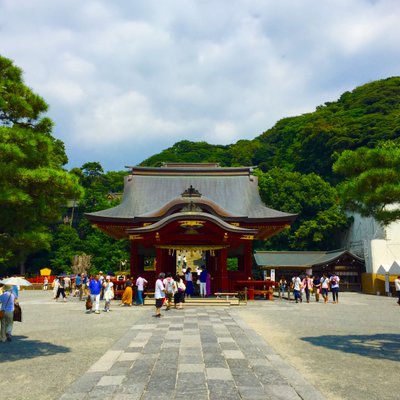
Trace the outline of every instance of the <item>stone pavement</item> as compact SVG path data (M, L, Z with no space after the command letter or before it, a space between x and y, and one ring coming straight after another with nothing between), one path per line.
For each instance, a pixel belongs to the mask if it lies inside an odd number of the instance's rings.
M233 308L209 307L165 311L162 318L153 318L150 309L138 319L126 333L61 396L61 400L82 399L114 399L147 400L158 399L222 400L293 399L316 400L325 398L293 368L283 361L264 340L235 313Z

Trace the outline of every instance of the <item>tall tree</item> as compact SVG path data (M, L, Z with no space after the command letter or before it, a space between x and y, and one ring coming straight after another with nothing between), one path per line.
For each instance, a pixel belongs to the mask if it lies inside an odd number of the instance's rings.
M81 191L77 178L65 171L62 166L68 162L63 143L51 135L53 122L43 115L48 109L46 102L23 83L22 70L13 65L12 61L0 56L0 220L0 260L4 267L17 263L20 267L20 272L24 274L24 263L28 255L42 249L49 249L51 238L48 225L59 220L61 210L68 198L79 198Z
M267 243L267 247L274 249L290 249L319 250L334 249L337 245L334 240L337 234L347 223L346 217L340 206L338 196L335 188L314 173L308 174L301 174L297 172L292 172L277 168L273 169L267 172L256 171L259 181L260 194L265 204L270 207L281 211L298 214L298 218L291 228L274 237Z
M343 152L334 164L333 171L347 178L338 187L342 198L346 208L350 210L359 212L364 216L371 216L385 225L400 219L400 140L381 142L375 148L371 149L365 147L352 151L348 150Z

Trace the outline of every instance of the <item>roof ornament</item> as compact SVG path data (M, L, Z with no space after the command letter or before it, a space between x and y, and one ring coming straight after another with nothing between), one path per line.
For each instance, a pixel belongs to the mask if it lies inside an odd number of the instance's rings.
M200 192L197 190L191 185L190 186L190 187L184 191L181 195L183 197L200 197L202 196Z
M181 210L181 212L202 212L202 209L192 201L189 202L191 203L186 204Z

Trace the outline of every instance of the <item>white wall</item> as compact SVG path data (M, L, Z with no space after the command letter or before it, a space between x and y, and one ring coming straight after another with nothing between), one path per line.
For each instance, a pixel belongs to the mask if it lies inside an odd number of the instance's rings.
M392 223L385 228L372 218L365 218L355 212L347 215L353 217L353 223L348 231L344 240L343 247L348 249L355 254L360 256L365 259L367 273L375 273L381 264L392 264L395 260L400 260L400 222Z

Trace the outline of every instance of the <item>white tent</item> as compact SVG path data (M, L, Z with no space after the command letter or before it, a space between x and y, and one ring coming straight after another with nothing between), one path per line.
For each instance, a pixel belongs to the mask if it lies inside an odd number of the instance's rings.
M390 275L395 275L400 276L400 262L399 260L395 260L397 261L394 261L388 272L389 272Z
M391 266L390 264L381 264L376 273L379 275L383 275L387 274Z

